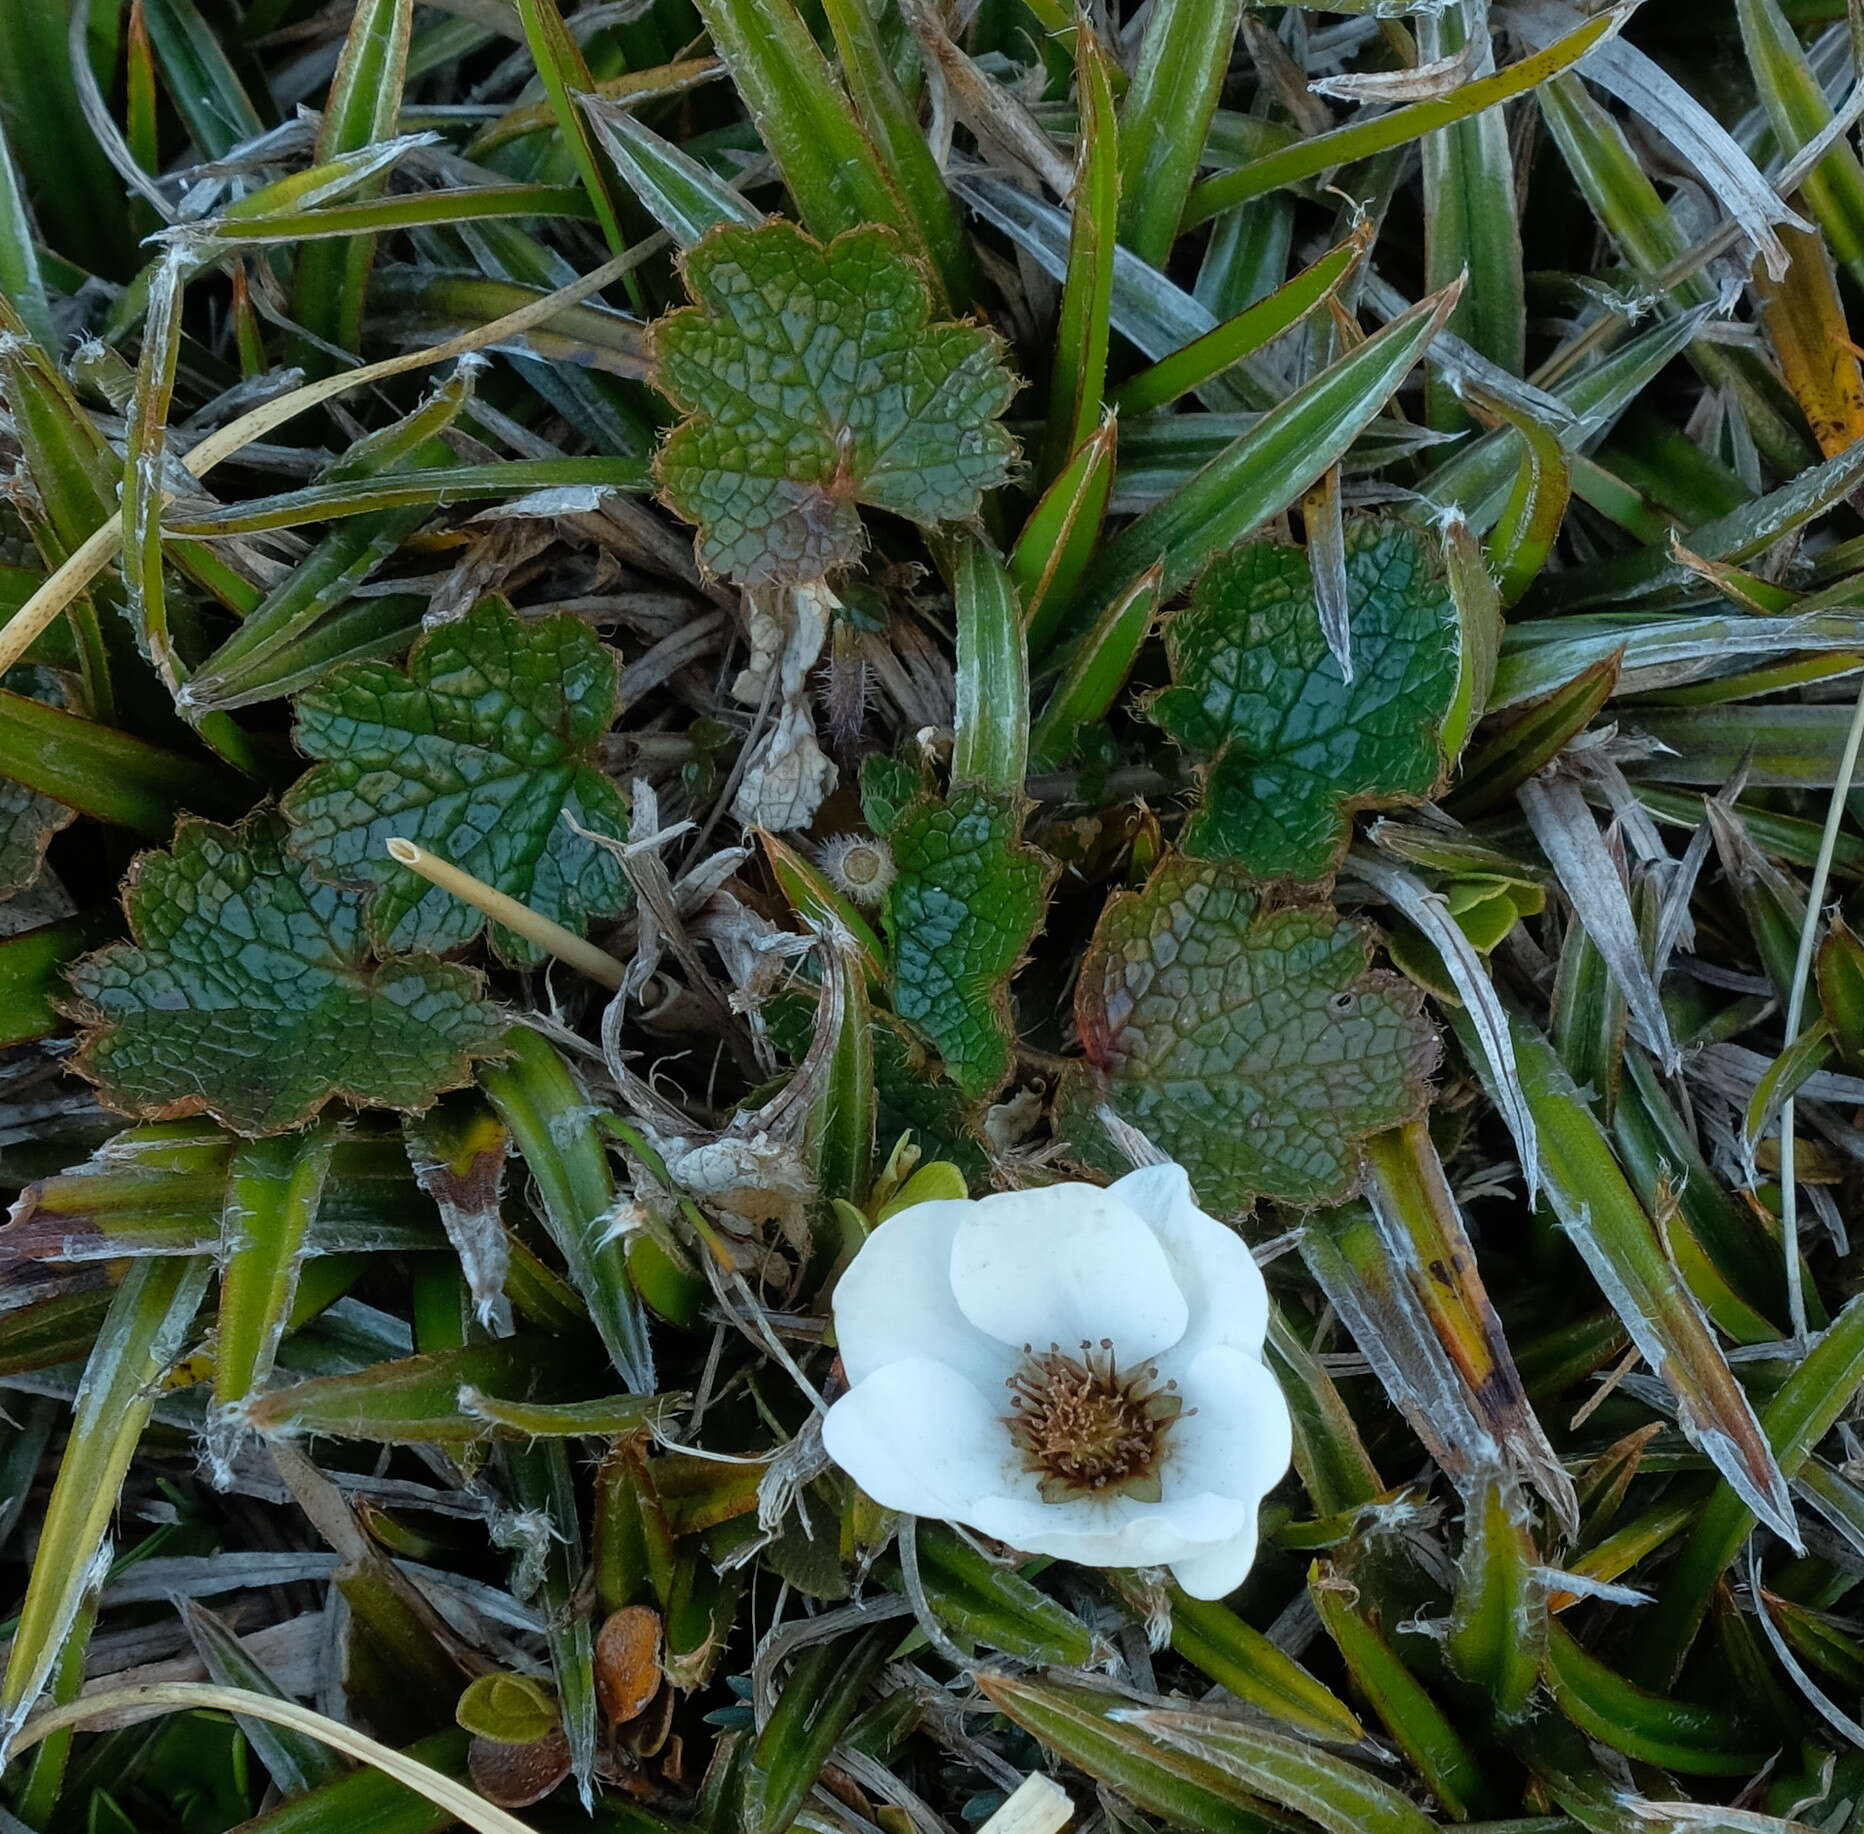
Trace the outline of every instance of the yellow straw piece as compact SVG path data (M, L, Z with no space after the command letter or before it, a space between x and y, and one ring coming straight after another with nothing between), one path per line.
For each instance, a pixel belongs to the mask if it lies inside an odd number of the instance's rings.
M627 970L620 960L474 876L445 861L406 838L394 837L385 842L389 857L553 955L613 990L621 990Z

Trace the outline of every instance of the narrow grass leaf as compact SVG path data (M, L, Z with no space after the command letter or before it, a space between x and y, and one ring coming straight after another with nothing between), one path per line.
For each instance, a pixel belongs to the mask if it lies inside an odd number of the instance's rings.
M1032 661L1040 662L1050 646L1062 609L1075 591L1097 548L1114 480L1118 434L1117 421L1110 413L1057 473L1029 515L1006 562L1022 606L1027 645Z
M1108 58L1094 33L1081 32L1077 39L1077 81L1081 111L1073 189L1069 197L1070 227L1067 263L1056 330L1043 449L1043 476L1058 480L1071 456L1085 450L1101 420L1109 350L1121 179L1119 131Z
M1492 75L1471 81L1441 98L1408 104L1365 122L1357 122L1300 140L1284 149L1194 186L1187 201L1183 227L1190 228L1237 205L1335 167L1398 147L1530 91L1567 69L1621 27L1628 12L1620 5L1593 18L1546 49L1523 58Z
M392 137L398 123L413 19L413 0L362 0L354 11L322 113L313 157L318 163ZM299 257L293 280L293 313L315 336L349 351L360 348L365 301L375 250L373 238L360 236L344 244L310 243Z
M698 0L699 13L806 225L822 240L868 223L891 224L920 255L930 257L921 229L792 0Z
M1108 714L1127 682L1139 655L1159 616L1161 569L1157 565L1140 576L1125 595L1110 602L1094 624L1062 655L1060 672L1029 735L1029 752L1034 764L1045 769L1066 763L1082 731Z
M212 1273L212 1261L202 1256L138 1260L124 1276L89 1358L75 1399L71 1435L41 1521L41 1545L56 1555L34 1561L0 1685L0 1750L18 1754L20 1730L47 1680L86 1593L98 1576L123 1482L168 1370L181 1354Z
M1647 958L1625 884L1578 785L1553 767L1521 784L1517 797L1537 840L1586 932L1599 950L1648 1047L1667 1068L1674 1068L1680 1057Z
M242 1715L237 1723L275 1785L285 1796L295 1796L333 1784L351 1774L343 1759L324 1742L293 1727L280 1727L268 1721ZM193 1599L180 1600L180 1611L191 1641L213 1684L288 1700L271 1673L245 1647L238 1635L220 1618Z
M1384 1636L1365 1617L1352 1586L1318 1563L1310 1574L1308 1591L1322 1625L1339 1651L1354 1684L1439 1803L1456 1820L1466 1820L1487 1797L1482 1768L1455 1725L1398 1656Z
M1483 357L1514 377L1524 373L1526 317L1521 228L1507 124L1499 111L1487 110L1424 135L1421 144L1426 287L1436 291L1467 273L1470 281L1447 328ZM1488 12L1480 0L1462 0L1419 19L1419 58L1456 63L1468 60L1467 74L1476 79L1494 76L1494 54L1488 42ZM1454 428L1463 423L1457 403L1437 387L1431 395L1433 424Z
M1123 416L1150 413L1199 388L1300 323L1337 294L1363 258L1370 241L1370 229L1361 225L1345 240L1260 301L1129 378L1115 393L1114 406Z
M621 179L679 247L688 249L710 230L729 223L753 225L763 216L696 159L640 122L632 111L587 95L580 101L599 143Z
M323 1121L302 1134L241 1143L229 1164L220 1256L220 1293L216 1315L213 1414L207 1436L216 1474L226 1480L230 1459L244 1433L244 1411L251 1399L269 1385L278 1349L292 1305L311 1224L320 1203L334 1144L333 1124Z
M1241 0L1159 0L1147 14L1134 76L1120 107L1120 241L1144 261L1162 270L1167 264L1204 151L1204 144L1242 12Z
M631 1393L646 1394L654 1387L652 1351L643 1304L630 1278L626 1248L608 1227L616 1189L600 1133L589 1111L587 1098L554 1048L527 1027L518 1026L507 1035L507 1060L482 1072L481 1084L507 1128L542 1198L547 1224L614 1364Z
M1791 1542L1798 1538L1784 1477L1749 1400L1730 1369L1694 1296L1678 1281L1653 1224L1628 1184L1602 1131L1542 1035L1524 1020L1514 1020L1514 1043L1524 1094L1534 1112L1541 1149L1543 1183L1550 1205L1649 1365L1674 1396L1683 1428L1728 1480L1733 1495Z
M1379 330L1268 413L1161 504L1138 519L1106 545L1097 571L1098 584L1084 602L1090 616L1124 596L1153 566L1160 568L1162 596L1172 598L1221 552L1289 504L1341 456L1402 383L1454 305L1454 291L1428 299Z
M515 0L531 55L565 146L569 151L612 254L621 255L630 240L621 221L620 197L612 174L593 141L589 124L578 105L578 98L592 90L595 82L581 48L569 31L554 0Z
M1791 25L1775 0L1737 0L1736 15L1756 90L1781 151L1790 157L1818 139L1832 125L1833 111ZM1856 277L1864 273L1864 167L1842 139L1830 148L1800 182L1799 191L1808 211L1822 229L1836 259Z
M1464 1537L1458 1564L1458 1585L1444 1647L1449 1665L1463 1682L1482 1691L1488 1712L1505 1724L1524 1719L1539 1681L1547 1635L1547 1599L1530 1530L1532 1512L1512 1481L1494 1478L1469 1495L1464 1510ZM1577 1508L1568 1486L1568 1534L1577 1529Z
M1396 1788L1345 1759L1265 1727L1183 1709L1132 1709L1124 1710L1121 1719L1173 1747L1205 1761L1244 1783L1250 1790L1338 1834L1421 1834L1435 1824Z
M1021 610L1012 581L1000 557L983 541L974 537L960 537L952 563L954 604L957 623L955 732L952 765L953 785L973 784L1010 796L1020 795L1027 773L1030 742L1028 661Z
M1670 1572L1657 1604L1647 1613L1634 1654L1633 1677L1649 1686L1666 1687L1672 1684L1707 1612L1712 1592L1751 1534L1758 1512L1741 1486L1726 1482L1712 1495ZM1760 1418L1778 1470L1789 1476L1797 1472L1847 1411L1864 1383L1864 1299L1853 1299L1794 1366ZM1796 1544L1797 1530L1784 1537Z
M1122 1694L1064 1679L985 1672L977 1676L978 1685L994 1706L1048 1749L1147 1811L1192 1834L1265 1834L1278 1825L1263 1796L1208 1759L1161 1743L1125 1719L1133 1703Z

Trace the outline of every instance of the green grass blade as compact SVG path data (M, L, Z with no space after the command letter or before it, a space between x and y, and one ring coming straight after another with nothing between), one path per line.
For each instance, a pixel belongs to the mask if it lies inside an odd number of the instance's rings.
M1669 1699L1633 1685L1594 1657L1557 1624L1549 1633L1547 1673L1556 1700L1567 1717L1587 1735L1636 1759L1690 1775L1747 1776L1766 1762L1765 1737L1722 1708Z
M1756 1513L1749 1499L1726 1481L1712 1496L1668 1575L1656 1604L1645 1613L1634 1653L1633 1678L1661 1688L1672 1683L1709 1607L1712 1592L1753 1531ZM1762 1414L1762 1424L1779 1469L1790 1477L1800 1468L1848 1410L1864 1383L1864 1299L1853 1299L1798 1362Z
M84 813L155 839L165 839L182 809L215 816L237 813L243 804L236 777L205 762L157 746L135 736L7 691L0 691L0 774Z
M354 12L322 114L313 158L320 164L393 136L399 119L413 19L413 0L361 0ZM359 350L368 283L375 252L374 239L361 235L342 244L312 243L299 256L293 280L293 315L318 338L347 350Z
M509 1059L483 1071L481 1081L541 1194L550 1230L616 1368L632 1393L647 1394L654 1386L652 1353L644 1307L630 1280L625 1246L607 1231L616 1190L601 1135L589 1113L587 1100L560 1056L537 1033L519 1025L508 1035Z
M1526 1500L1512 1482L1492 1479L1468 1495L1464 1511L1464 1537L1458 1567L1458 1586L1444 1652L1451 1668L1465 1683L1481 1691L1487 1711L1504 1724L1524 1719L1539 1678L1547 1632L1546 1591L1537 1570L1538 1554L1529 1531L1530 1513Z
M1027 774L1029 747L1029 674L1021 611L1013 584L1000 558L982 540L966 537L958 542L952 564L954 602L957 620L956 717L952 770L953 783L977 783L1018 797Z
M1424 1834L1436 1824L1392 1785L1340 1757L1277 1732L1242 1721L1179 1709L1129 1709L1123 1718L1175 1748L1207 1761L1260 1795L1336 1834Z
M1385 1637L1368 1621L1350 1584L1318 1564L1309 1578L1309 1594L1321 1622L1338 1649L1355 1686L1444 1809L1457 1820L1466 1820L1487 1795L1483 1771L1458 1728L1401 1660Z
M976 1681L992 1705L1053 1752L1145 1810L1189 1834L1266 1834L1278 1826L1261 1797L1203 1758L1164 1746L1124 1719L1131 1703L1121 1694L1059 1678L980 1673Z
M1191 581L1216 555L1287 506L1339 458L1403 382L1456 303L1452 292L1426 299L1386 325L1269 412L1162 503L1139 518L1104 548L1096 572L1099 583L1085 601L1090 617L1129 593L1147 571L1159 567L1161 595L1169 599Z
M4 118L0 118L0 291L18 313L32 337L43 346L55 343L49 304L35 240L31 209L6 133Z
M576 98L593 91L594 79L582 51L566 27L555 0L515 0L527 42L564 143L568 148L612 254L619 256L630 242L621 220L621 196L596 144Z
M137 1261L125 1276L87 1364L75 1406L70 1438L40 1525L40 1557L34 1561L0 1687L0 1752L12 1743L44 1684L87 1590L95 1583L124 1478L160 1391L161 1379L182 1352L213 1270L205 1256Z
M68 47L70 16L69 0L12 0L0 9L0 93L9 98L7 129L31 205L49 244L86 270L110 279L122 279L137 266L136 235L124 187L85 121L70 63Z
M1111 331L1111 306L1120 186L1118 121L1114 106L1110 61L1092 34L1080 33L1077 46L1081 123L1078 137L1067 262L1056 334L1043 446L1043 475L1053 479L1091 438L1101 418Z
M222 1216L221 1286L216 1318L213 1400L215 1412L209 1427L209 1450L222 1474L244 1434L244 1407L268 1385L292 1304L313 1218L320 1204L334 1144L334 1125L322 1121L307 1132L242 1143L229 1164L226 1201Z
M1157 410L1202 387L1302 321L1333 297L1357 267L1368 245L1368 231L1356 230L1349 238L1265 298L1248 307L1213 330L1127 379L1115 393L1113 406L1123 415L1136 415Z
M1156 566L1140 576L1126 594L1109 604L1094 624L1063 657L1061 673L1050 692L1028 741L1030 756L1039 768L1055 768L1067 762L1084 728L1107 715L1124 687L1161 608L1160 569Z
M1748 66L1780 150L1789 157L1820 136L1832 123L1834 113L1789 21L1774 0L1737 0L1736 12ZM1832 253L1856 279L1864 279L1864 168L1842 136L1802 179L1799 192L1807 209L1823 231Z
M1747 1504L1789 1541L1798 1538L1784 1477L1748 1398L1736 1380L1694 1297L1680 1284L1649 1217L1624 1177L1604 1134L1540 1032L1519 1019L1512 1027L1522 1088L1537 1123L1546 1193L1567 1232L1650 1365L1658 1370L1677 1401L1680 1422Z
M91 917L75 917L27 929L0 941L0 1049L52 1035L64 1022L53 1001L64 993L63 971L80 955L104 939L105 926Z
M863 1632L851 1647L844 1642L817 1643L798 1656L752 1751L746 1794L746 1834L780 1834L791 1825L852 1716L861 1693L896 1639L896 1633L884 1625Z
M204 158L223 159L238 145L264 134L266 125L214 31L193 0L144 0L144 16L168 97Z
M1166 266L1190 197L1242 12L1241 0L1156 0L1146 17L1136 70L1120 109L1120 241L1142 260L1161 270Z
M151 286L127 434L121 496L122 537L121 560L130 616L140 644L172 691L179 690L183 672L170 637L163 569L161 514L166 498L167 423L173 396L180 345L185 266L172 251L159 264Z
M804 223L823 240L867 222L891 224L922 257L931 258L919 228L792 0L696 0L717 53L725 60L754 124L784 178Z
M297 1795L334 1783L349 1774L347 1764L325 1744L297 1730L242 1716L238 1725L274 1783L286 1796ZM265 1666L258 1662L224 1621L192 1599L181 1601L181 1612L191 1640L213 1683L289 1700Z
M965 311L976 294L978 277L969 239L915 111L902 88L880 35L871 0L823 0L846 87L886 174L909 211L941 281L946 302L955 311Z
M313 485L294 491L211 510L171 512L164 525L169 534L221 536L259 532L410 507L434 509L486 498L501 498L563 487L586 486L634 492L649 488L647 464L636 459L592 457L501 461Z
M1109 415L1063 466L1030 513L1006 563L1021 600L1030 657L1039 662L1048 649L1063 607L1081 581L1098 544L1114 480L1118 422Z
M1360 1720L1340 1699L1270 1639L1222 1604L1192 1599L1174 1587L1170 1590L1171 1647L1223 1688L1252 1707L1307 1737L1351 1745L1366 1737Z
M593 1629L583 1592L584 1542L568 1449L560 1443L540 1441L506 1448L501 1455L513 1503L532 1524L530 1534L542 1538L543 1556L534 1599L543 1614L563 1729L568 1742L572 1775L586 1804L592 1804L597 1753L597 1711ZM520 1546L517 1559L525 1561L532 1550Z
M1463 84L1444 97L1406 104L1367 122L1358 122L1307 138L1194 187L1186 205L1185 227L1189 228L1248 200L1316 176L1327 169L1405 145L1427 134L1465 120L1535 88L1570 67L1623 23L1625 12L1621 6L1594 17L1547 48L1523 58L1492 75Z
M597 137L621 179L680 248L689 247L711 229L727 223L752 224L762 220L760 213L684 150L654 133L629 110L589 97L583 104Z
M1501 112L1488 110L1425 135L1421 145L1426 286L1435 291L1467 272L1470 281L1448 326L1452 332L1512 376L1524 373L1526 320L1521 231L1507 125ZM1487 12L1472 0L1460 0L1439 13L1423 15L1418 22L1418 53L1421 63L1452 57L1466 49L1472 29L1486 34ZM1453 429L1466 424L1458 403L1434 384L1430 395L1432 424ZM1482 52L1473 70L1477 78L1494 74L1493 52Z

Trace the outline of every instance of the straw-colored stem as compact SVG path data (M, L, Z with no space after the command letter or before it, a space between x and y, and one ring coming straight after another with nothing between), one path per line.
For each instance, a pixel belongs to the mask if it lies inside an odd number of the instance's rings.
M410 840L398 837L387 840L386 849L391 858L539 947L615 991L622 987L627 971L625 963L478 878L445 861Z
M242 1689L209 1684L177 1682L126 1687L82 1699L38 1715L22 1728L10 1754L16 1757L55 1731L124 1713L146 1716L187 1709L217 1710L264 1721L308 1735L398 1781L481 1834L533 1834L526 1826L467 1786L343 1724L290 1701Z

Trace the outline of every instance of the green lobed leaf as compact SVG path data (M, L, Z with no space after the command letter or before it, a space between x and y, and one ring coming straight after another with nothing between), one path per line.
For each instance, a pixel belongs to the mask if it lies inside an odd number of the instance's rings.
M1020 842L1020 815L1009 797L973 784L955 789L947 801L923 796L901 811L886 830L899 875L889 889L883 915L891 950L893 1009L935 1044L953 1082L972 1100L994 1091L1009 1073L1012 1044L1008 983L1043 918L1052 869L1040 853Z
M665 501L699 530L698 551L705 567L748 584L811 582L855 561L863 547L857 504L887 510L928 526L973 515L984 491L1007 477L1016 449L999 420L1014 390L995 335L971 323L931 322L932 299L925 277L894 232L878 226L852 229L825 246L791 224L715 228L684 255L682 269L695 305L663 317L651 331L657 383L687 415L662 447L654 469Z
M627 881L615 854L571 825L619 839L627 833L626 803L596 762L595 749L615 716L618 692L617 657L579 619L567 613L526 621L496 599L483 600L461 620L423 637L402 671L383 663L355 664L299 697L298 745L320 762L286 796L292 850L333 883L375 887L368 913L370 934L382 949L450 950L471 941L487 923L483 914L387 858L386 841L405 836L579 934L591 918L615 914L627 900ZM543 959L535 944L493 925L493 944L507 960L529 964Z
M253 1137L298 1126L332 1099L418 1110L467 1078L470 1061L497 1050L506 1024L485 999L476 973L422 957L371 961L359 897L318 882L285 851L285 824L275 812L261 810L236 829L190 820L180 825L172 851L145 853L133 867L124 899L134 942L114 945L82 959L71 971L72 1012L88 1029L74 1064L98 1086L102 1101L121 1112L154 1118L210 1112L238 1132Z
M1184 847L1195 855L1239 861L1259 878L1319 879L1335 866L1347 842L1350 810L1427 795L1443 773L1440 732L1459 685L1458 624L1450 593L1424 534L1394 520L1357 522L1346 533L1346 570L1351 596L1352 677L1345 677L1321 630L1309 557L1303 550L1274 541L1255 542L1215 562L1165 631L1174 684L1151 701L1150 716L1180 744L1209 759L1202 803L1186 829Z
M1203 1204L1219 1214L1241 1211L1258 1195L1296 1203L1328 1202L1354 1187L1363 1138L1418 1114L1437 1052L1417 997L1398 977L1370 970L1368 933L1321 903L1268 903L1237 868L1173 856L1163 861L1141 891L1117 894L1104 911L1076 988L1076 1025L1086 1058L1064 1079L1058 1121L1077 1155L1090 1164L1116 1171L1095 1110L1103 1102L1187 1170Z

